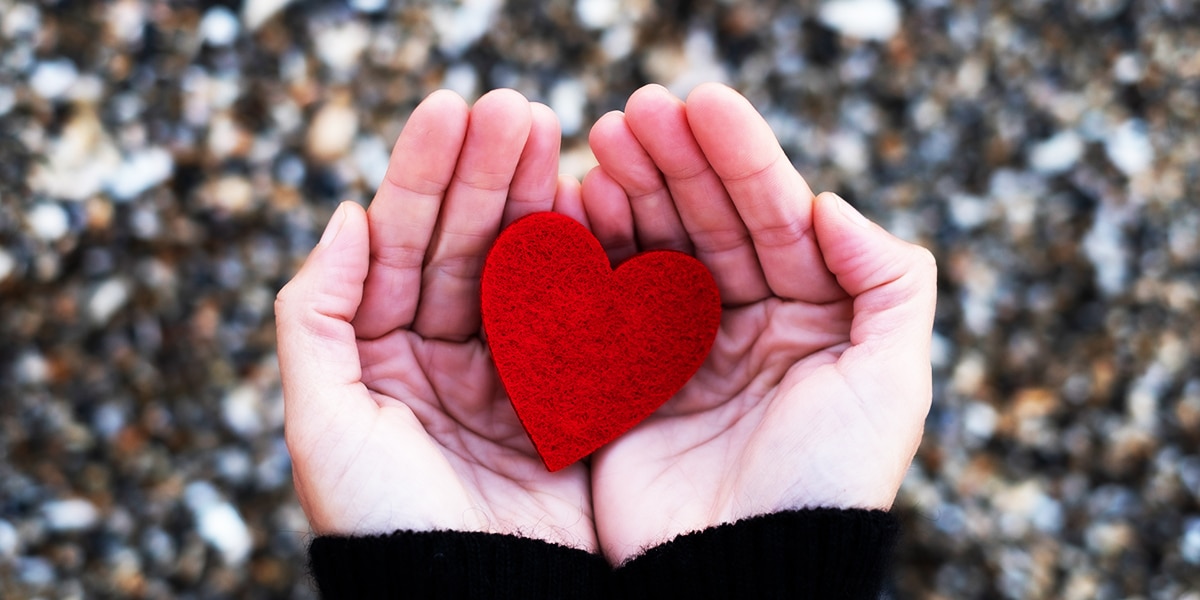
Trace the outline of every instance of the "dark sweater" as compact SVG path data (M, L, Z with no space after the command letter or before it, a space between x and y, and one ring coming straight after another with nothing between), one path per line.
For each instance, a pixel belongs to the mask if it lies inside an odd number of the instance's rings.
M452 531L420 532L401 531L389 535L366 537L317 537L310 546L310 570L324 598L481 598L508 599L569 598L573 599L702 598L877 599L898 532L897 519L884 511L812 509L759 516L681 536L649 549L613 570L602 556L580 550L512 535Z

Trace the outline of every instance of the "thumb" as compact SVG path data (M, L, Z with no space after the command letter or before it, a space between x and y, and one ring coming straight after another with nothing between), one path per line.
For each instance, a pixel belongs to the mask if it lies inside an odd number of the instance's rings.
M936 264L931 253L924 248L901 240L868 220L838 196L824 192L814 203L814 225L817 241L827 267L853 301L853 317L850 335L851 347L845 358L852 361L866 359L882 381L917 383L916 376L927 386L930 375L929 359L936 297Z
M361 368L355 332L351 323L360 304L369 262L369 242L366 215L362 207L352 202L343 202L333 214L319 242L295 276L278 294L275 304L278 352L285 402L286 427L296 433L306 429L303 423L326 422L337 411L345 410L350 403L334 401L349 397L349 388L360 386Z

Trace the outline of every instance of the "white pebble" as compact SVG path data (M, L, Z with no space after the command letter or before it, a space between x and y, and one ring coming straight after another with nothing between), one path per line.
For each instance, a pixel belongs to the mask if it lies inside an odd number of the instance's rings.
M3 116L12 110L16 103L16 97L15 92L11 86L0 86L0 116Z
M474 67L468 63L455 63L448 67L444 73L441 86L454 92L466 99L474 99L478 92L478 78Z
M16 259L6 250L0 247L0 283L1 283L8 279L14 272L17 266Z
M15 371L18 380L24 383L36 385L45 382L49 375L49 365L44 356L33 350L25 352L16 362Z
M0 28L5 38L12 39L25 35L34 35L41 27L40 13L33 3L6 3L5 11L0 16Z
M11 523L6 520L0 519L0 557L8 558L15 556L19 549L20 545L20 538L16 529Z
M818 13L819 20L827 26L845 36L868 40L888 40L898 31L900 24L900 9L894 0L831 0L821 6Z
M1124 287L1128 276L1127 251L1124 244L1123 221L1118 211L1102 203L1095 215L1092 227L1083 239L1083 251L1093 265L1098 286L1108 295L1117 295Z
M1154 158L1154 149L1149 139L1146 124L1138 119L1131 119L1122 123L1107 137L1105 147L1106 153L1110 161L1119 169L1127 175L1134 175L1147 169L1151 164Z
M315 46L318 57L328 66L332 69L343 74L356 72L362 54L370 40L370 32L363 24L357 21L348 21L340 25L323 29L316 34Z
M389 149L385 142L377 136L372 135L361 138L354 144L353 153L354 159L361 178L367 187L372 189L376 187L383 181L389 162Z
M58 203L43 202L34 206L27 215L27 222L33 233L42 240L53 241L60 239L69 231L69 217L66 210Z
M112 317L127 301L129 297L128 285L121 278L113 277L99 284L92 292L87 304L88 313L93 323L100 325L107 323Z
M248 384L243 384L230 391L222 400L222 417L227 426L240 435L248 437L256 435L262 431L262 419L260 413L261 395L256 388Z
M132 200L144 192L169 179L174 171L173 156L165 149L154 147L137 152L128 157L113 174L107 183L107 187L114 200L121 201Z
M620 14L620 6L618 0L577 0L575 7L576 15L583 26L592 29L602 29L613 25L617 20Z
M216 489L208 482L193 482L184 489L184 501L192 512L199 535L219 552L226 565L240 565L249 556L253 543L249 530L235 507L222 499Z
M248 30L253 31L257 29L277 13L290 4L292 0L246 0L242 8L242 19Z
M31 86L37 95L48 100L57 99L65 95L78 78L78 71L74 63L67 59L40 61L35 68L29 80Z
M464 0L453 7L438 3L432 7L432 24L437 35L439 48L451 56L459 55L472 45L490 29L495 18L502 6L501 0Z
M636 41L636 30L630 23L619 23L614 26L606 29L601 37L600 44L605 56L611 61L616 61L628 56L634 48Z
M972 230L986 223L991 219L994 205L986 199L976 195L961 193L950 195L948 205L950 218L960 230Z
M231 45L237 38L240 26L237 16L230 10L223 6L214 6L205 12L199 25L199 31L203 40L213 46L221 47Z
M1075 131L1066 130L1036 144L1031 148L1029 157L1030 165L1035 171L1046 174L1055 174L1067 171L1074 167L1082 155L1084 148L1083 140Z
M836 133L829 138L829 149L832 161L841 169L849 175L859 175L866 171L870 164L869 152L863 136L853 131L844 130Z
M1180 545L1180 553L1183 559L1190 564L1196 565L1200 565L1200 517L1190 517L1184 524L1184 532L1181 538Z
M94 504L84 499L68 499L48 502L42 506L42 514L50 530L61 532L82 531L91 528L98 520L99 514Z
M350 7L354 10L363 13L375 13L380 12L387 8L388 2L387 0L350 0Z
M970 402L963 408L963 425L965 432L977 442L985 442L991 438L997 425L998 417L994 408L985 402Z
M1114 79L1123 84L1132 84L1141 80L1144 72L1141 62L1136 54L1127 52L1121 54L1114 63L1112 70Z
M563 135L568 136L574 135L582 128L585 115L584 111L587 99L587 94L584 84L577 79L569 78L558 81L550 91L549 104L559 118Z
M110 30L116 38L131 44L139 42L142 38L146 17L146 8L143 3L135 0L123 0L112 4L107 15Z
M19 577L22 582L28 585L36 587L44 587L53 584L57 579L53 564L49 560L36 556L31 557L23 557L18 560L18 565Z

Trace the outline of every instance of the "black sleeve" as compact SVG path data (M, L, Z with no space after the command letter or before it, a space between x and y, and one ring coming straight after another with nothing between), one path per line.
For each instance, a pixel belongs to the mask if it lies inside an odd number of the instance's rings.
M899 529L895 516L883 511L824 509L812 509L763 515L685 535L646 551L615 570L613 584L616 598L777 598L800 599L878 599Z
M317 537L309 547L309 568L323 599L414 598L480 599L605 598L611 572L604 557L586 551L510 535L451 531L414 532L399 531L389 535L361 537Z
M765 515L684 535L650 549L612 571L602 557L580 550L510 535L461 532L398 532L382 537L317 537L310 547L310 569L323 598L657 598L748 598L877 599L898 532L897 519L883 511L815 509Z

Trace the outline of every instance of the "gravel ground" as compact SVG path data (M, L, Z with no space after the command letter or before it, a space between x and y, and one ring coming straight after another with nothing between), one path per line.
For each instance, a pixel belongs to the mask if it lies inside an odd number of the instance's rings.
M849 0L741 3L706 0L553 0L545 3L250 0L209 3L159 0L0 0L0 588L2 597L312 598L302 563L307 526L291 492L274 347L272 297L303 259L338 200L368 200L406 115L431 90L447 86L469 97L506 85L553 106L565 123L564 171L580 175L593 163L585 144L587 125L650 80L684 93L700 80L723 80L740 89L768 116L790 156L816 189L835 189L892 230L933 250L942 266L935 341L935 400L923 445L896 507L907 523L891 595L900 598L1200 598L1200 233L1200 7L1189 0Z

